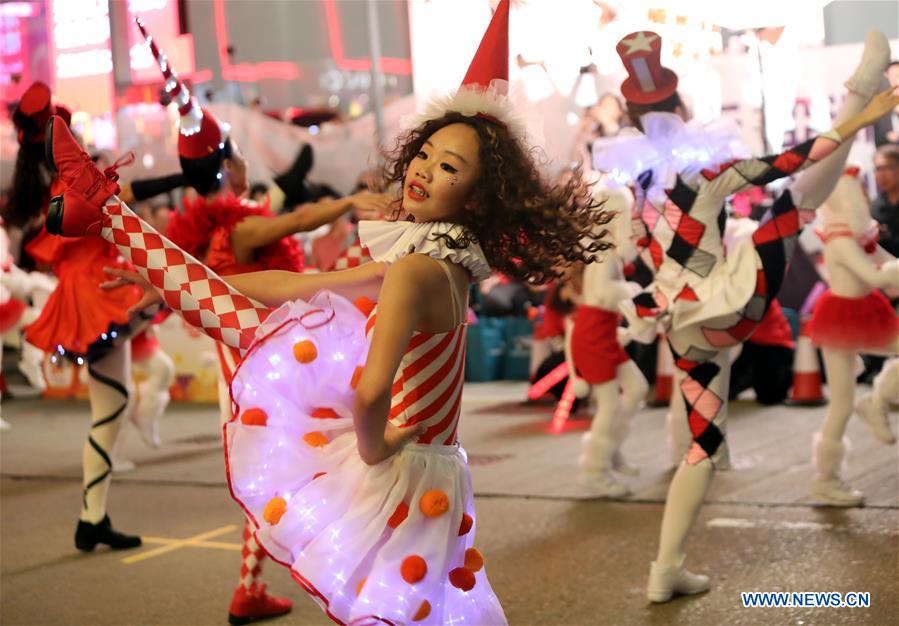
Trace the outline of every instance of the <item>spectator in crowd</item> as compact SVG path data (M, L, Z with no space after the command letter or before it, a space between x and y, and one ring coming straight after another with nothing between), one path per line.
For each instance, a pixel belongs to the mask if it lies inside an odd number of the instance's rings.
M794 128L784 133L783 148L786 149L795 146L808 140L819 132L810 125L811 115L810 101L804 98L800 98L795 101L792 114L794 122Z
M587 107L581 119L579 131L574 143L574 160L582 165L585 170L590 170L592 161L592 143L599 138L616 136L626 124L623 105L617 96L612 93L605 93L594 105Z
M899 256L899 144L887 144L882 146L877 150L874 160L876 184L879 194L871 204L871 215L879 223L880 237L880 245L892 255Z
M149 217L148 221L154 228L160 232L165 232L169 220L172 213L174 204L170 196L163 196L163 199L152 204L150 208Z
M251 199L259 204L264 204L268 196L268 186L263 183L257 182L251 185L249 193L250 199Z
M883 117L874 125L874 133L875 145L878 147L888 144L899 144L899 107L896 107L890 114ZM894 61L887 67L886 76L890 84L894 87L899 86L899 61Z

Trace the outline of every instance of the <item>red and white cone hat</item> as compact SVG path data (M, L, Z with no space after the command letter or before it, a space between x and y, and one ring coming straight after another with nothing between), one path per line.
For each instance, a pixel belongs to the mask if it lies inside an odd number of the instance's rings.
M500 0L463 80L459 88L447 96L432 98L418 114L404 119L406 125L414 127L426 121L439 118L450 112L457 112L463 115L482 117L505 127L516 137L523 138L526 133L526 119L517 113L509 94L508 75L509 46L508 39L510 0Z
M660 59L662 40L658 34L651 31L639 31L631 33L620 40L615 48L624 63L628 76L621 85L621 91L626 100L638 104L653 104L663 101L677 91L678 77L673 71L661 65Z
M165 90L177 105L180 116L178 150L180 157L190 159L202 158L224 148L224 143L230 129L229 125L221 123L207 110L200 107L174 69L169 63L167 57L158 47L153 38L147 31L141 18L135 18L135 22L149 44L151 52L156 60L166 81Z

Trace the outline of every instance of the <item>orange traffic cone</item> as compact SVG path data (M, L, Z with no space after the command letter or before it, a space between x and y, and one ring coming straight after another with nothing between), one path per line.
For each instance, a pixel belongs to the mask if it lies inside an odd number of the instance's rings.
M808 332L809 318L802 320L800 334L797 339L794 357L793 385L787 405L796 406L818 406L828 403L823 395L820 369L816 349L812 342Z
M662 406L666 406L670 404L673 387L673 374L674 364L673 357L665 334L658 335L657 356L656 379L653 397L649 405L655 407Z

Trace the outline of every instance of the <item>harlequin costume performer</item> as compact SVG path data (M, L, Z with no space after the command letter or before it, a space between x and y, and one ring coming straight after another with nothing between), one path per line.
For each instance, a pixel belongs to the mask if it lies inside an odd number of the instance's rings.
M877 226L870 216L867 196L857 176L858 168L851 168L840 179L835 190L819 210L823 227L817 232L824 243L824 261L829 287L816 304L809 330L812 341L822 349L830 394L830 401L822 429L814 435L814 459L816 474L811 490L813 497L835 506L856 506L864 503L864 495L844 482L840 474L847 448L845 429L854 411L878 439L885 444L896 443L887 416L890 401L899 398L899 361L893 359L887 362L875 382L873 391L855 403L855 361L860 352L896 356L899 352L899 318L881 289L899 292L899 261L877 244Z
M726 467L728 455L724 432L727 408L729 348L750 337L778 291L800 227L799 209L814 209L828 196L843 168L854 132L878 119L896 99L885 92L874 98L890 52L884 35L871 31L862 63L847 84L850 88L834 129L778 155L756 159L739 159L732 146L733 137L716 125L707 127L683 122L685 112L677 91L677 75L660 64L661 38L645 30L626 36L616 47L629 73L622 86L632 120L641 132L594 144L596 169L614 174L636 185L636 211L645 232L644 240L657 271L654 282L624 309L635 336L654 332L661 323L675 357L678 387L684 400L681 419L687 422L694 440L672 480L663 517L659 553L651 568L647 595L651 602L667 602L676 593L699 593L709 589L708 577L692 574L684 568L686 538L700 507L715 467ZM777 199L753 236L725 256L722 241L727 195L797 173L831 154L831 158L809 170Z
M615 477L615 472L634 475L637 470L626 463L621 452L621 447L629 431L630 421L648 392L648 382L619 342L618 331L622 319L617 306L640 288L630 289L624 277L624 263L637 253L631 239L630 205L633 199L626 189L608 190L598 185L594 193L605 208L617 212L611 223L616 249L606 254L602 263L588 264L584 270L580 300L573 317L573 325L567 343L571 361L570 370L575 371L578 378L588 384L598 406L589 431L582 439L579 482L599 496L621 497L631 491Z
M106 511L106 500L112 467L111 454L121 428L122 420L132 408L129 337L143 326L156 310L133 313L128 311L139 299L139 292L130 288L114 293L102 291L100 284L108 279L103 267L129 267L120 258L114 246L100 240L67 240L42 230L26 247L26 252L39 262L49 265L59 282L45 304L39 317L25 329L25 340L41 350L87 364L92 422L82 459L84 481L81 510L75 536L76 548L90 552L98 544L105 544L116 550L140 546L140 538L114 531ZM65 125L71 117L66 109L52 102L50 89L42 83L34 83L24 94L14 114L14 121L19 131L20 152L14 177L41 169L54 168L44 160L44 128L51 115ZM168 178L133 183L129 187L131 197L141 198L140 191L167 190ZM33 199L43 195L46 203L51 194L62 193L66 186L56 177L47 190L35 189ZM16 212L34 215L46 210L46 206L18 204ZM116 169L128 161L119 161L106 171L107 177L117 178Z
M391 177L403 183L402 211L414 221L373 222L363 227L363 240L378 262L337 273L304 275L273 271L220 278L143 223L114 195L118 187L78 157L69 137L50 126L52 152L71 186L53 205L54 224L69 236L100 234L133 260L140 274L118 273L124 282L139 281L164 300L209 335L248 352L231 388L238 415L226 428L231 491L252 516L258 539L290 567L295 578L341 623L506 623L484 572L482 554L473 547L475 525L469 474L463 451L456 444L465 330L462 294L467 281L487 275L486 257L502 272L539 282L558 277L557 266L590 261L610 244L599 239L583 244L597 218L590 195L579 179L561 190L544 182L521 139L505 89L507 66L508 0L501 1L464 84L456 97L433 103L424 113L424 121L408 133ZM376 309L359 300L360 311L336 294L324 293L306 303L320 288L380 296ZM416 318L422 306L434 317L433 330L424 332ZM496 185L495 168L516 175L514 187ZM517 230L523 237L506 237L496 223ZM452 156L453 147L465 154L468 167ZM271 316L265 303L281 306ZM489 199L479 201L474 185ZM444 215L460 223L440 222Z
M247 217L271 215L268 208L239 196L246 186L246 164L230 136L230 126L218 120L207 110L200 107L145 27L138 18L137 25L146 39L166 81L165 89L180 110L178 152L186 184L198 191L196 199L184 198L182 210L173 213L167 225L167 236L184 251L203 260L210 269L222 276L269 269L279 269L294 272L303 271L303 254L298 244L292 237L282 237L254 252L250 260L239 262L230 238L235 226ZM252 535L249 524L245 520L239 581L229 607L229 623L242 624L287 613L293 608L290 600L269 596L260 580L265 554ZM216 345L220 363L219 398L221 420L223 424L232 418L228 387L241 356L238 350L217 340Z

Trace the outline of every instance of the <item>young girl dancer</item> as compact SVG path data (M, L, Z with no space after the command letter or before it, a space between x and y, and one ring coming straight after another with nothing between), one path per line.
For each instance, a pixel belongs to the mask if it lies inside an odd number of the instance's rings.
M583 437L579 482L600 496L621 497L629 493L629 489L616 478L614 471L633 474L637 470L624 462L620 449L630 427L630 421L648 391L647 381L619 343L618 334L621 318L617 305L633 294L624 278L623 267L637 253L631 238L631 196L626 189L604 190L598 188L594 193L605 209L616 212L610 226L616 248L604 256L603 262L587 265L584 269L581 295L567 347L573 366L572 370L591 387L598 407L589 431Z
M646 229L645 241L657 270L654 282L634 299L628 312L635 338L655 330L661 321L675 357L677 379L684 403L672 403L690 429L693 441L673 478L666 501L657 559L651 566L647 598L654 602L666 602L676 593L699 593L709 589L709 578L690 573L684 567L686 537L698 513L715 467L727 467L728 453L724 432L727 411L729 348L751 336L779 289L800 228L799 209L815 209L829 194L842 171L854 133L889 111L899 100L887 91L874 97L890 54L885 36L872 30L861 65L847 84L850 89L834 129L778 155L755 159L735 159L727 135L685 121L686 112L677 92L678 75L660 64L661 38L647 30L627 35L616 47L630 75L622 85L632 121L642 133L597 144L594 151L597 170L629 175L637 190L636 208ZM753 235L725 255L722 243L726 197L750 186L761 185L798 172L828 156L832 157L800 178L776 202Z
M53 225L67 235L98 234L115 243L168 303L213 337L248 352L231 389L237 415L226 427L231 491L255 522L257 539L338 622L503 624L506 618L484 574L482 554L474 547L473 495L464 453L457 442L465 332L466 283L488 275L488 261L505 273L525 280L544 281L575 261L588 262L608 245L592 228L606 217L596 211L588 191L578 179L565 188L549 188L541 179L521 139L506 95L508 0L501 1L459 93L428 108L423 122L401 138L389 173L401 186L399 221L366 223L362 237L377 262L329 275L303 275L274 271L231 276L226 283L152 230L115 197L116 185L80 158L64 127L50 130L52 158L68 188L53 204ZM378 297L378 307L363 315L335 293ZM323 287L333 290L304 303ZM263 325L271 306L282 306Z
M864 502L864 495L841 481L840 471L845 453L844 432L853 411L855 384L855 360L859 352L895 355L899 352L899 319L886 297L878 289L889 289L899 292L899 262L877 244L877 231L868 209L868 200L860 182L853 174L845 174L840 179L834 192L819 210L824 227L819 234L824 242L824 257L829 287L816 304L810 329L812 340L822 348L830 393L830 402L826 418L814 441L814 459L817 472L812 488L812 496L835 506L857 506ZM888 444L896 442L887 417L888 389L893 385L893 395L899 394L899 364L894 360L887 362L875 383L874 390L857 404L856 412L881 442Z
M75 536L75 545L79 550L90 551L98 544L106 544L115 550L140 546L140 538L115 531L106 512L106 500L112 468L111 456L122 425L122 418L133 408L129 337L146 324L156 310L128 311L140 298L139 290L103 291L98 287L105 277L104 266L124 267L113 245L98 239L65 240L42 230L25 248L34 259L51 266L59 282L37 319L26 328L25 340L45 352L58 354L87 365L92 422L82 458L83 476L82 505ZM61 193L63 185L48 172L44 156L45 126L52 115L59 126L67 124L68 115L65 109L52 103L50 89L42 83L35 83L23 95L14 115L19 134L20 148L13 177L13 191L7 219L10 224L20 226L41 217L52 194ZM166 177L130 184L126 191L129 197L141 199L166 191L181 183ZM106 170L116 179L115 166Z

